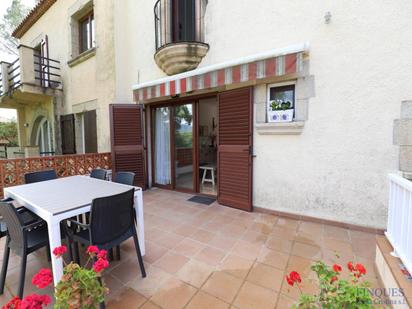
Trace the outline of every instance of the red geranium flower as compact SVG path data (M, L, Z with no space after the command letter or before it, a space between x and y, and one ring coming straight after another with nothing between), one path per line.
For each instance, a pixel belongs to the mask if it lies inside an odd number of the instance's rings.
M59 246L61 247L57 247L53 250L53 254L57 257L60 257L64 255L67 251L67 247L65 246Z
M46 306L51 303L51 298L47 295L42 295L33 294L26 296L21 302L21 309L41 309L44 307L42 306Z
M359 275L365 275L366 273L366 268L361 264L356 264L355 269L356 267L356 269L359 273Z
M334 272L338 273L342 271L342 267L340 265L334 264L333 267Z
M94 263L93 268L93 269L96 273L100 273L101 272L109 266L109 264L107 260L100 258Z
M347 266L349 270L349 271L353 272L355 269L352 262L349 262L347 265Z
M19 297L15 296L6 304L1 308L4 309L20 309L21 307L21 299Z
M41 289L45 288L46 287L51 283L53 279L51 270L49 269L40 269L40 271L32 277L32 284L36 286Z
M98 254L97 255L98 258L105 259L106 261L107 257L107 251L105 250L100 250Z
M330 282L332 283L338 280L337 276L334 276L332 277Z
M99 253L99 250L97 246L90 246L88 247L86 252L91 255L94 255Z
M290 272L289 276L286 276L287 283L292 286L296 283L301 283L301 279L300 274L295 271L291 271L293 272Z

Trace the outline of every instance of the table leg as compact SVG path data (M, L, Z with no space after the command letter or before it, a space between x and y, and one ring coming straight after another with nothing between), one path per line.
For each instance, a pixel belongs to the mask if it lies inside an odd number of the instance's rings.
M143 257L145 254L145 245L144 224L144 220L143 201L142 190L138 190L135 194L135 208L137 219L137 231L140 249Z
M58 222L47 222L48 226L48 231L50 247L51 255L52 269L53 273L54 285L56 286L60 280L63 274L63 262L62 258L56 258L53 254L54 247L55 248L61 246L61 242L60 223Z

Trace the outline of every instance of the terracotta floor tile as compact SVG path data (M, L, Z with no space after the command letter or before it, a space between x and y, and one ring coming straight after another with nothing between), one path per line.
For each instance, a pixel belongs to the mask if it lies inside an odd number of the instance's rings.
M247 275L249 272L253 264L253 260L249 260L233 254L229 254L229 255L225 257L225 258L219 266L219 269L239 278L244 279Z
M146 267L147 277L145 278L138 278L128 284L128 286L135 290L141 294L148 298L152 296L159 288L164 283L171 278L171 275L162 270L158 268L153 266Z
M243 234L243 235L241 239L246 241L258 244L264 244L268 238L268 235L253 231L249 230Z
M148 301L138 309L160 309L162 308L150 301Z
M169 249L173 248L179 244L184 238L184 236L178 235L173 233L169 233L161 237L155 241L156 244Z
M343 241L332 239L325 239L324 243L324 247L329 250L337 252L339 254L345 254L343 253L349 254L353 254L352 246L350 243Z
M277 299L277 293L271 290L261 287L249 282L245 282L235 300L233 304L238 308L243 309L253 309L257 308L262 309L271 309L275 306Z
M273 229L273 224L269 224L262 222L254 222L249 228L250 231L252 231L267 235L271 233Z
M320 247L315 245L311 245L298 242L294 242L291 254L298 256L299 256L314 260L317 260L321 259L322 255L322 251Z
M188 224L182 224L173 230L174 233L179 235L187 237L193 234L194 234L197 229L195 226Z
M288 240L272 236L273 237L269 237L265 245L270 249L286 253L290 253L290 252L292 248L293 242Z
M292 308L293 305L296 305L296 300L293 299L283 294L279 294L278 299L278 301L276 307L277 309Z
M148 241L145 242L146 253L143 260L151 264L155 262L161 257L169 250L165 248L160 246L159 246L153 242Z
M286 270L287 272L288 273L292 271L296 271L302 275L303 277L307 277L311 275L312 273L311 267L312 265L315 261L305 258L297 256L290 256Z
M302 221L299 226L298 230L299 232L303 232L315 235L322 235L324 230L324 225L321 223L312 222L308 222Z
M160 238L168 234L169 233L156 227L150 228L150 227L145 229L145 238L146 240L155 241Z
M188 305L187 304L186 309L225 309L229 308L229 304L228 304L217 298L202 291L199 291L192 299Z
M189 301L196 292L196 289L185 283L177 279L171 278L154 294L150 300L154 303L165 309L179 309L184 307Z
M241 237L246 230L247 228L236 223L232 224L226 224L217 232L221 235L225 237L228 237L238 239Z
M266 288L276 291L280 291L281 285L284 278L284 272L276 268L266 265L260 263L256 263L252 268L247 277L246 280L253 283Z
M297 232L293 229L283 227L275 226L272 230L270 234L270 236L274 236L283 239L290 240L294 240L297 234Z
M197 231L192 235L189 237L200 242L205 243L207 244L215 235L216 234L202 229L197 229Z
M200 288L203 284L208 278L214 270L211 266L201 262L195 260L191 260L182 267L177 274L178 278L187 283L198 288Z
M250 243L250 242L242 240L239 240L236 244L232 249L231 251L232 253L245 258L248 259L255 259L258 255L260 251L260 250L263 245L259 244Z
M137 308L146 302L146 298L134 290L130 288L126 288L122 293L118 294L118 296L114 299L109 302L107 306L108 309L114 309L133 308Z
M296 231L299 225L299 221L297 220L292 219L283 217L279 217L278 221L277 222L277 226L286 228L291 229Z
M167 272L171 274L173 274L180 270L189 260L188 258L182 255L171 252L169 252L164 255L156 262L153 264L154 266L162 269Z
M257 216L255 220L256 222L260 222L265 223L272 226L278 222L279 217L274 215L261 213Z
M225 236L219 234L215 236L207 243L211 246L214 247L227 251L231 249L235 244L237 241L237 239L228 237L223 237Z
M215 266L220 263L220 262L224 257L226 254L226 252L219 249L208 246L207 246L197 254L194 258L211 266Z
M324 237L348 242L350 241L349 233L348 229L340 227L328 225L324 225Z
M290 255L274 250L272 250L264 246L261 250L258 257L257 261L263 264L265 264L274 267L278 269L283 270L286 268L288 262L289 256Z
M190 239L191 238L187 238L183 240L172 250L175 252L182 255L189 257L191 257L195 255L201 251L205 246L205 245L197 241Z
M131 281L142 277L138 261L136 256L136 258L131 258L126 260L110 271L109 273L125 285Z
M309 244L311 245L322 246L324 242L323 233L312 232L306 231L298 231L294 239L296 241L303 243Z
M226 302L231 303L235 297L242 284L242 280L231 275L223 272L216 272L212 274L212 275L204 285L203 284L202 290Z

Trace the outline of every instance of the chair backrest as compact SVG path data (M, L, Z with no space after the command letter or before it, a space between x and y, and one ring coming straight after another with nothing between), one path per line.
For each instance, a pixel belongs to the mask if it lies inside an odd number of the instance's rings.
M3 220L7 227L8 233L10 237L12 247L17 250L25 248L24 235L22 228L24 225L23 221L20 216L13 204L5 202L0 202L0 214L3 218Z
M50 180L57 179L57 175L55 171L53 170L45 170L43 171L39 171L35 172L27 173L24 175L25 181L26 184L40 182Z
M96 169L92 170L92 171L90 175L91 178L101 179L102 180L106 180L106 171L102 169Z
M94 245L105 244L109 243L117 239L123 235L129 230L131 229L134 224L133 208L134 202L134 188L123 193L106 197L94 199L92 202L90 218L90 224L91 240Z
M134 184L135 173L131 172L117 172L115 176L113 181L117 183L133 186Z

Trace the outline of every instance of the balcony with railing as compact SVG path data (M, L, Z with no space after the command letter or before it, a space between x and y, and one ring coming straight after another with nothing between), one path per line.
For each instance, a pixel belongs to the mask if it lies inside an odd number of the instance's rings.
M44 93L44 89L61 89L60 62L56 60L46 57L40 55L37 50L21 45L19 48L19 57L11 63L1 62L0 92L0 96L7 94L11 94L15 91L19 89L24 92Z
M156 47L155 60L158 66L168 75L172 75L195 69L199 64L209 49L209 45L204 42L204 30L203 19L207 1L201 0L158 0L154 7L155 37L155 45Z

